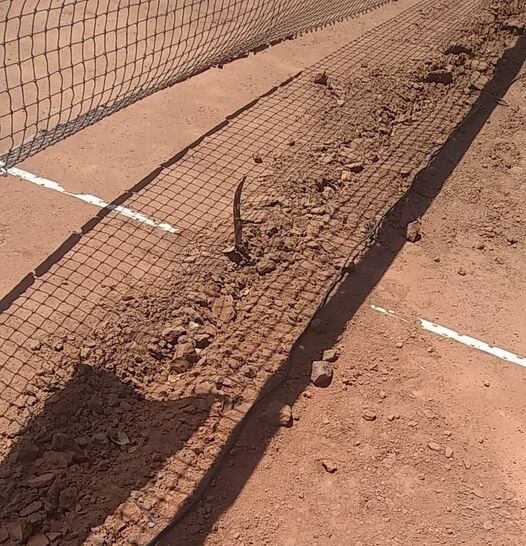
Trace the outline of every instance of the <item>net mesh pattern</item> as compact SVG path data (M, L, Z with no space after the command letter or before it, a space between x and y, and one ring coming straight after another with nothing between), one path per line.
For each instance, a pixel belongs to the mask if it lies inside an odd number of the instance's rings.
M109 115L153 93L215 65L220 64L275 41L366 11L382 4L388 0L325 0L321 3L311 0L128 0L117 2L110 0L14 0L0 4L0 159L5 167L10 167L48 146Z

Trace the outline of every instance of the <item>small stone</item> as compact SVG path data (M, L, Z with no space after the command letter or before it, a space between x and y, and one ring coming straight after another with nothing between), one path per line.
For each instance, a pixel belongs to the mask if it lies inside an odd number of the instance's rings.
M434 442L430 442L429 444L428 442L428 447L430 450L437 451L441 451L441 447L440 444Z
M445 450L445 454L446 458L452 458L453 456L453 449L449 447L446 447Z
M467 272L463 267L460 267L457 271L457 273L461 276L466 276Z
M484 384L484 387L489 388L490 386L490 382L486 380L485 380L483 384Z
M352 171L344 170L342 171L341 172L340 179L343 181L348 181L352 180L353 176L351 172Z
M483 529L487 531L493 530L494 528L494 527L493 523L489 520L488 520L483 523Z
M252 156L253 159L256 164L259 164L263 162L263 160L260 154L256 152Z
M396 343L396 348L400 349L403 348L403 343L404 342L400 341Z
M389 414L387 417L388 421L392 422L393 421L395 420L395 416L393 414Z
M339 99L335 102L337 102L337 105L341 107L345 105L345 100L341 99Z
M267 259L263 259L258 262L258 263L256 267L258 274L262 276L266 275L270 273L276 269L276 264L271 260Z
M385 399L387 396L386 392L382 390L379 392L379 396L381 399Z
M287 427L291 427L293 423L292 409L290 405L284 404L277 401L272 401L262 414L262 418L268 423L274 426Z
M41 343L39 340L35 340L31 339L29 343L30 349L33 351L37 351L41 349Z
M408 224L406 230L406 240L414 243L421 239L420 226L420 222L417 220Z
M326 459L321 461L321 463L323 467L328 473L332 474L336 472L337 471L337 467L335 463L331 460L330 459Z
M312 361L311 377L311 381L315 386L324 388L329 386L332 380L333 374L332 366L330 363L323 360L318 361Z
M463 462L462 460L464 466L467 470L471 469L471 465L472 466L470 462L464 459Z
M322 356L322 360L328 362L334 362L338 359L339 353L337 349L328 349L324 351Z
M376 420L377 418L377 414L373 411L369 409L365 409L362 413L362 418L367 421L371 422Z
M326 76L325 70L324 72L316 73L313 79L313 83L320 85L327 85L328 81L327 74Z

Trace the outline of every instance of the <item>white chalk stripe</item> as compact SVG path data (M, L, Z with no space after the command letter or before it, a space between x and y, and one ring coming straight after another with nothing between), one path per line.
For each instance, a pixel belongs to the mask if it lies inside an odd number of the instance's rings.
M438 335L448 338L501 359L521 366L526 368L526 358L522 358L515 354L506 350L496 347L477 339L457 332L451 329L436 324L424 319L419 318L418 320L422 328ZM398 316L391 310L387 310L379 306L371 305L371 308L376 311L405 322L410 322Z
M62 186L56 182L36 175L15 167L11 167L6 171L11 175L19 177L27 181L37 185L66 195L80 200L92 205L102 208L107 208L117 213L139 222L152 227L158 228L170 233L175 233L179 230L166 222L159 222L131 209L119 205L115 205L107 203L98 197L90 194L80 194L69 192Z

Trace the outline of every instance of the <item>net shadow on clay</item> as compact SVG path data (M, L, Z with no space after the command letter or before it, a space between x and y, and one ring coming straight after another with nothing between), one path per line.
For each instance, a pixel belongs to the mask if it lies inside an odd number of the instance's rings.
M175 456L209 416L213 399L193 396L163 403L142 398L133 387L122 382L112 373L81 364L76 369L72 378L62 387L55 389L40 413L30 420L6 459L0 465L0 475L13 477L12 468L17 467L16 479L3 484L2 493L5 498L12 498L3 510L3 516L10 519L8 526L10 537L25 543L54 511L53 519L61 523L47 529L46 537L62 544L82 544L89 534L89 529L98 526L137 490L144 486L169 458ZM129 507L155 522L154 518L140 502L132 500ZM71 536L62 538L64 522L72 528ZM75 520L80 518L84 523L75 530ZM118 527L119 521L110 522Z

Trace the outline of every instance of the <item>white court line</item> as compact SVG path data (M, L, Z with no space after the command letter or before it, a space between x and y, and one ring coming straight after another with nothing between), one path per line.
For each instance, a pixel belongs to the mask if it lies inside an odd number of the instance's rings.
M526 358L522 358L515 354L500 348L491 345L469 336L461 334L451 329L433 323L424 319L418 318L421 327L426 330L447 338L452 339L458 342L486 353L506 361L526 367ZM399 317L391 310L387 310L379 306L371 305L370 307L376 311L405 322L411 322L406 319Z
M92 205L102 208L107 208L117 213L142 223L149 226L161 229L170 233L175 233L179 230L166 222L159 222L148 217L140 213L119 205L115 205L107 203L98 197L90 194L80 194L69 192L62 186L56 182L33 174L15 167L12 167L6 170L11 175L19 177L27 181L37 185L66 195L80 200Z

